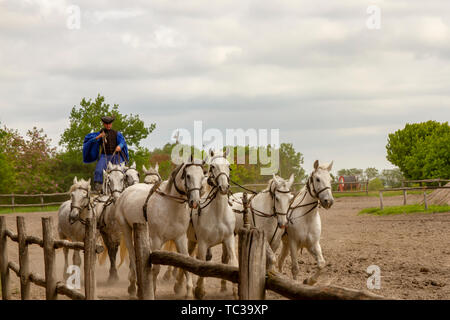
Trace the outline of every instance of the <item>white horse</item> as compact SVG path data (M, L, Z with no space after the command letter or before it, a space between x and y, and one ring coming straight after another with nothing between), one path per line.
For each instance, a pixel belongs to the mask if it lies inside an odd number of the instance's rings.
M75 242L79 241L83 242L85 237L85 229L84 222L86 218L91 217L92 213L91 192L90 179L86 181L82 178L79 182L76 176L69 191L71 199L64 202L60 207L58 211L58 232L60 239L63 239ZM63 277L65 280L68 276L67 272L68 264L68 257L69 249L63 248L65 262L64 264ZM73 257L73 264L81 267L81 258L79 250L74 250Z
M203 198L199 208L191 211L191 222L188 229L188 237L189 241L188 250L191 255L195 247L198 243L197 258L201 260L205 260L207 255L207 250L215 245L222 244L227 252L226 259L223 263L228 263L234 266L238 266L238 263L235 251L235 243L234 232L236 219L229 202L228 194L229 188L230 164L226 158L228 151L215 156L213 151L210 151L211 159L208 180ZM197 283L194 293L196 298L201 299L205 296L204 277L199 277ZM235 296L237 293L237 288L235 285L234 290Z
M281 238L284 232L288 222L287 217L288 210L292 199L291 188L294 181L293 173L287 181L280 177L273 174L273 178L269 182L267 188L261 192L249 197L249 209L248 209L250 224L254 227L256 227L263 231L268 245L266 251L268 257L267 270L271 271L275 263L275 253L281 242ZM233 210L236 214L236 218L235 233L237 234L239 230L244 226L243 215L243 206L242 201L243 193L235 193L231 198L233 205Z
M117 252L121 243L121 230L120 226L115 218L115 204L117 200L121 195L127 184L127 172L131 177L135 176L135 167L126 168L124 164L113 164L109 162L106 170L103 170L104 187L103 191L105 194L101 195L94 200L94 208L97 218L97 227L100 232L105 248L104 252L100 255L99 260L101 266L104 263L108 254L110 262L110 269L107 284L114 284L119 280L116 265L116 258ZM121 261L125 258L121 255ZM135 180L132 179L129 183Z
M144 174L144 183L149 184L154 184L158 182L162 181L162 179L158 171L159 169L159 165L157 162L154 168L150 167L151 168L147 169L144 164L142 167Z
M136 274L135 257L132 236L132 227L134 223L148 223L149 234L152 251L159 250L164 243L169 240L174 240L178 251L183 254L188 254L186 233L189 222L189 208L197 208L200 202L200 196L204 174L203 167L206 161L194 160L191 156L191 161L178 166L172 173L169 180L156 185L138 184L126 189L117 203L116 217L121 225L130 258L130 269L129 276L130 284L128 291L130 295L135 295L136 289ZM187 282L186 298L192 297L192 279L190 273L184 271ZM160 265L152 265L152 269L154 281L154 291L156 291L156 279L160 269ZM175 292L179 293L182 283L182 276L179 276L174 288ZM149 194L152 189L153 194Z
M315 258L317 262L317 270L315 274L303 282L306 284L312 285L316 283L321 271L325 266L325 261L322 255L321 247L319 242L321 233L321 221L319 213L319 204L324 208L328 209L333 205L334 199L332 194L330 173L333 163L320 165L318 159L314 163L314 170L311 174L306 184L294 198L292 202L288 218L289 222L286 234L283 237L283 248L278 263L278 267L281 272L283 263L289 251L290 251L292 262L292 270L293 278L296 279L299 271L297 259L297 253L299 248L306 248Z
M126 187L127 187L131 186L140 182L140 177L139 173L136 169L136 164L134 161L133 163L130 167L126 166L124 167L124 171L126 179L125 178Z

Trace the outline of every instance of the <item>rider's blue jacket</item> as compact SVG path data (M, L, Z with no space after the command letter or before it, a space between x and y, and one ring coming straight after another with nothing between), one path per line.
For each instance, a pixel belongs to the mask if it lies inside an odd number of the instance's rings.
M84 139L83 146L83 163L90 163L99 160L101 143L102 139L94 139L100 134L100 130L99 132L95 132L87 134ZM126 142L123 136L120 132L117 132L117 145L120 146L123 153L126 157L124 160L121 152L120 156L124 162L129 160L128 149Z

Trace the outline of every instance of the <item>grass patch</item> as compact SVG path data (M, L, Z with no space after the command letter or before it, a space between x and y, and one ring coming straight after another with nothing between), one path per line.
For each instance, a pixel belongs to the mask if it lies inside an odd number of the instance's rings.
M368 195L367 196L366 192L354 193L342 193L334 191L333 193L333 197L335 198L352 197L367 197L365 196L374 197L379 197L379 191L369 191ZM402 196L403 196L403 191L386 191L388 192L383 192L383 197ZM423 195L423 191L408 191L406 195L419 194ZM433 192L435 190L426 190L427 194L429 194Z
M364 209L359 212L359 214L367 214L380 215L378 216L385 215L401 214L420 213L431 213L446 212L450 212L450 205L429 205L427 210L425 210L424 205L420 204L413 204L415 205L397 206L386 207L382 210L378 207L373 207Z
M34 207L23 207L15 208L15 210L13 212L11 208L0 208L0 214L19 213L34 212L38 212L40 211L45 212L58 211L59 207L60 206L48 206L42 207L38 206Z

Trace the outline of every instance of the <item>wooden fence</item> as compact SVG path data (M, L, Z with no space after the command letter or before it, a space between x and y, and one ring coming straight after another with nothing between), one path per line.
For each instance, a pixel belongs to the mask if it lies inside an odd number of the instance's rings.
M42 193L38 194L0 194L0 198L10 198L11 200L10 204L0 204L0 208L4 207L8 208L12 208L13 212L15 208L26 207L41 207L59 205L65 201L50 202L46 202L43 200L47 197L63 196L67 196L71 195L67 192L65 193L54 193L46 194ZM16 198L39 198L41 202L35 203L30 203L24 204L16 203Z
M383 192L396 191L403 191L403 205L407 205L407 191L423 191L424 203L424 207L426 211L428 209L427 196L427 190L446 189L450 189L450 186L442 186L443 182L444 183L450 182L450 180L442 179L427 179L423 180L406 180L402 182L402 187L398 188L392 188L379 190L380 208L382 211L384 208ZM406 187L404 186L412 183L416 183L415 184L419 183L422 185L419 187ZM438 183L438 186L423 186L424 183Z
M154 299L153 284L153 278L150 273L152 264L167 265L183 269L202 277L213 277L223 279L238 284L239 300L260 300L265 299L265 290L271 290L290 299L301 299L305 300L326 299L369 300L385 298L366 291L361 291L334 286L311 286L298 284L287 278L266 272L266 242L264 233L256 228L250 228L249 217L247 209L246 195L244 192L244 227L239 232L238 258L239 267L230 266L225 264L203 261L178 253L163 251L157 251L151 252L149 244L148 231L146 224L134 224L133 228L135 249L138 291L138 298L142 300Z
M53 236L53 217L42 217L42 239L34 236L28 236L26 232L25 220L23 216L17 216L17 235L7 229L5 216L0 216L0 266L2 297L3 301L11 299L10 284L10 269L20 278L20 292L22 301L30 299L30 285L33 283L46 289L46 300L56 300L59 293L73 299L83 299L90 300L96 298L95 272L96 254L100 253L104 250L102 246L97 246L95 242L96 223L94 218L90 218L86 219L86 230L84 242L71 242L67 240L55 240ZM85 295L79 292L70 288L63 282L56 280L56 268L55 249L64 248L82 250L84 253L84 277ZM28 252L28 245L35 244L43 248L44 252L45 278L34 272L30 271L30 264ZM8 238L13 241L18 243L19 251L19 264L8 260Z

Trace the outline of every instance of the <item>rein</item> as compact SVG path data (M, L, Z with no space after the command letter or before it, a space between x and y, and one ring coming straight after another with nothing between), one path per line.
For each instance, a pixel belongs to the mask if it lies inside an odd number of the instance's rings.
M317 192L314 185L313 180L313 175L312 173L307 182L306 187L306 191L303 196L298 205L291 207L297 197L302 191L299 191L294 197L288 210L289 214L287 218L289 223L292 224L294 220L305 216L311 212L319 206L320 206L319 197L320 193L324 192L324 191L332 188L326 187ZM295 209L300 208L306 207L312 205L312 207L306 212L301 215L296 217L292 217L292 214ZM306 204L302 204L308 193L315 201ZM312 188L310 187L312 183Z
M87 222L83 219L80 217L80 213L85 209L91 209L94 213L94 209L91 202L91 193L89 189L90 188L88 188L79 187L75 189L80 189L86 191L87 193L87 197L86 197L88 201L86 205L82 207L74 205L73 206L72 200L70 206L70 211L72 211L74 209L78 209L80 212L78 215L78 218L72 222L69 223L72 225L78 221L84 225L86 225Z

